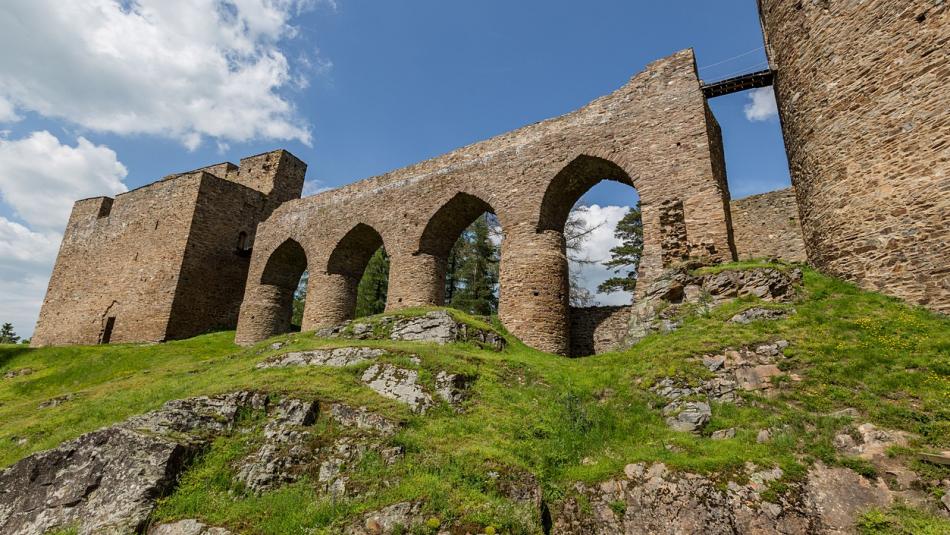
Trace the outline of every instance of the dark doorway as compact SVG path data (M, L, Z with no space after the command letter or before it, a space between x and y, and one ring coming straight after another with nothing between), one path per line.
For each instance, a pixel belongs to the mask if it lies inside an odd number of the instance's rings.
M110 343L116 319L113 315L107 318L105 326L101 336L100 343L102 344L106 344Z

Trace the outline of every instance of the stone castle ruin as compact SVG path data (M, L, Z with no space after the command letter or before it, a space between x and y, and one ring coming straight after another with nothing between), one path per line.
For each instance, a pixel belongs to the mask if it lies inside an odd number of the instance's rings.
M626 307L570 308L568 300L568 269L563 231L570 209L585 192L603 179L635 186L641 198L645 242L638 292L668 267L694 257L713 262L762 256L804 261L864 285L944 312L950 309L948 234L950 129L950 93L940 81L948 78L946 5L930 1L862 3L812 0L797 3L762 0L759 6L772 69L708 85L698 79L691 49L652 63L620 89L566 115L537 123L405 168L313 196L300 199L306 165L282 150L173 176L114 198L83 199L74 206L33 341L33 345L168 340L236 326L238 343L253 343L290 330L293 293L304 269L309 275L302 330L338 325L354 316L357 285L372 254L383 245L391 258L387 310L443 304L446 261L454 241L482 212L494 212L502 227L499 317L507 329L531 347L560 354L588 354L609 349L621 340L629 313ZM795 188L730 201L720 131L706 98L775 83ZM847 52L856 38L868 41L864 56Z

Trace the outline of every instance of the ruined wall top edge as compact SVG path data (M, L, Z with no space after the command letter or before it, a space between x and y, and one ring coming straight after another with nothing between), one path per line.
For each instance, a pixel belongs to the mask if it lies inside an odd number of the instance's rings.
M607 121L611 113L621 112L623 106L635 99L639 83L649 79L662 77L664 71L681 71L688 68L696 75L695 55L692 48L687 48L650 63L642 70L632 76L623 86L608 94L597 98L578 109L533 123L466 145L443 154L378 175L366 178L341 187L287 202L275 211L274 216L306 208L340 204L386 190L407 186L427 179L449 174L466 167L480 164L497 157L508 151L520 152L541 141L548 135L573 124L585 124Z

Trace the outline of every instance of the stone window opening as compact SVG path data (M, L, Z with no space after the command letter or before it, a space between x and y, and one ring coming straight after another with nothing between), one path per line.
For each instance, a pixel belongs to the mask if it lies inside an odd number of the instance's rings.
M110 344L115 324L116 318L115 316L109 316L106 320L103 330L101 334L99 344Z
M235 253L239 256L248 258L251 256L252 250L249 244L248 234L242 230L238 235Z
M443 204L429 220L422 234L415 256L429 257L434 273L433 279L436 305L452 307L474 315L491 315L497 312L500 295L499 274L501 245L504 238L502 227L493 207L477 196L461 191Z

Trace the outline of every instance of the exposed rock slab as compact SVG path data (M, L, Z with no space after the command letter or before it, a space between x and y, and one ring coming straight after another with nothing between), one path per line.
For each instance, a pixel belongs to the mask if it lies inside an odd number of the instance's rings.
M166 403L161 409L131 418L120 424L85 434L56 448L31 455L0 473L0 532L13 535L42 533L53 528L78 523L80 533L127 533L141 529L154 506L155 500L170 491L187 464L210 440L212 436L232 428L241 410L265 406L267 397L249 392L238 392L221 396L193 398Z
M388 535L399 532L406 532L413 527L422 524L421 512L422 508L419 502L401 502L387 506L363 516L363 518L349 526L345 531L346 535Z
M354 408L344 404L333 404L330 409L330 417L343 425L359 429L376 431L385 436L393 434L398 429L398 425L394 422L382 416L363 407Z
M210 527L194 519L184 519L176 522L158 525L153 527L149 530L148 535L231 535L231 531L218 527Z
M662 463L649 465L640 463L625 467L625 477L591 485L577 484L575 488L576 495L567 499L553 514L553 535L670 534L694 533L715 534L829 534L850 533L858 516L871 507L888 505L891 499L889 491L845 468L827 468L820 464L813 467L804 483L787 482L791 490L769 502L762 496L772 482L782 477L782 471L776 468L763 470L747 466L748 480L744 485L730 481L724 487L712 479L695 474L670 472Z
M413 412L423 413L434 404L433 399L423 388L419 381L419 371L397 367L391 364L375 364L364 372L361 378L362 382L382 396L407 404Z
M673 429L696 433L700 432L711 417L709 402L741 403L740 391L755 391L768 394L773 387L771 379L782 372L774 363L784 357L783 351L788 345L788 341L780 340L776 342L760 344L751 348L730 349L718 354L710 354L699 357L704 366L716 375L694 386L672 378L661 379L651 390L667 399L669 403L662 409L668 425ZM728 438L721 435L715 438Z
M624 343L628 346L634 344L653 332L669 332L679 327L679 317L684 307L689 306L701 310L709 310L725 301L743 296L752 295L767 301L787 301L795 296L795 288L800 285L802 276L800 269L784 270L773 268L736 269L713 274L695 275L692 270L701 266L697 264L688 264L666 270L652 282L638 299L631 311L628 333ZM758 312L739 319L751 321L760 317L751 317L757 314L772 314L772 312Z
M733 323L747 324L755 321L784 319L791 313L787 310L773 309L759 307L754 307L734 315L729 321Z
M294 399L284 399L278 403L264 429L264 441L258 449L243 460L237 472L237 479L243 482L251 490L258 493L296 480L302 469L313 456L313 451L309 445L310 433L304 428L313 424L317 417L319 409L319 402Z
M454 319L450 313L444 310L434 310L421 316L409 317L386 316L366 321L357 320L317 331L316 336L331 338L339 337L357 339L387 339L401 341L413 341L443 344L461 342L471 342L483 347L499 351L505 348L506 342L496 331L480 329Z
M386 353L384 349L365 347L342 347L344 348L321 349L302 351L290 352L274 356L255 366L260 369L295 366L314 366L345 367L376 359Z

